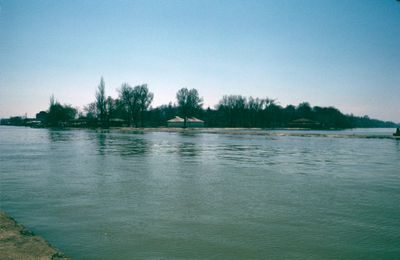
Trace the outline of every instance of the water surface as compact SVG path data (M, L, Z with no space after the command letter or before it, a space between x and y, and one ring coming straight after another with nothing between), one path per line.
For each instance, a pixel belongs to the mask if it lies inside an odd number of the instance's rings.
M400 256L400 141L389 138L394 129L383 129L312 132L296 131L266 131L266 135L198 133L189 131L182 133L151 132L145 133L127 133L116 131L35 129L19 127L0 127L0 207L26 226L75 259L183 258L246 259L276 258L319 259L355 258L364 259L393 259Z

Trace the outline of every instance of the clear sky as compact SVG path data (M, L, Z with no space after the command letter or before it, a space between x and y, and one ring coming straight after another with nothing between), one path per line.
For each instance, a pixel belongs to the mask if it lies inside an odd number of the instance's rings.
M106 94L116 97L121 83L127 82L134 86L138 84L147 83L154 96L153 106L174 102L177 90L183 87L196 88L204 99L205 106L214 106L224 94L239 94L275 98L283 106L308 101L311 105L334 106L344 112L400 122L400 2L393 0L241 0L185 0L143 1L57 0L37 1L21 0L0 0L0 117L28 114L33 117L36 112L47 109L51 93L61 102L81 107L94 100L94 95L101 76L106 80Z

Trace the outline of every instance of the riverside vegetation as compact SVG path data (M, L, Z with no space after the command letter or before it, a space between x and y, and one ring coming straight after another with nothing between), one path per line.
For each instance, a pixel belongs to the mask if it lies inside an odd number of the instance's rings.
M296 127L304 128L327 129L361 128L370 127L398 127L399 125L393 122L372 119L367 116L357 116L344 114L335 107L328 107L312 106L306 101L296 106L292 105L282 106L274 99L269 98L247 97L240 95L225 95L214 108L203 108L203 100L196 89L181 88L176 95L176 103L171 103L153 108L151 104L154 96L149 90L146 84L131 87L128 83L123 83L118 90L119 96L115 98L105 95L105 81L101 78L95 97L95 101L87 105L81 110L70 105L62 104L51 96L49 108L36 114L36 119L31 119L19 116L2 119L0 123L4 125L31 125L34 120L36 125L45 127L66 126L91 127L127 126L142 127L156 127L165 126L167 120L179 115L183 117L186 125L186 118L194 116L204 120L207 127L246 127L269 128Z

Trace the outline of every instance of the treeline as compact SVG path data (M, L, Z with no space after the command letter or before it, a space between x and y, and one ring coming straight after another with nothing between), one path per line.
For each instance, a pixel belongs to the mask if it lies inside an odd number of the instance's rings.
M374 127L398 127L396 123L372 119L367 116L361 117L343 114L337 109L333 107L321 107L317 106L311 107L310 103L304 102L296 106L290 105L283 107L276 103L276 101L268 98L264 99L249 97L248 98L238 95L227 95L222 98L214 109L210 108L195 110L192 115L205 121L206 127L236 127L277 128L302 128L325 129L361 128ZM171 103L153 109L147 112L147 122L149 126L160 126L165 125L166 120L170 119L176 115L179 115L179 107Z
M275 128L288 127L297 128L335 129L366 127L398 127L396 123L372 119L367 116L361 117L344 114L334 107L326 107L312 106L308 103L304 102L296 106L288 105L284 107L278 104L275 99L246 97L239 95L225 95L214 108L203 108L203 100L196 89L181 88L176 95L176 102L152 108L151 104L154 96L149 90L146 84L131 87L128 83L123 83L118 90L118 97L114 98L106 95L104 79L102 77L95 95L95 100L80 111L70 105L63 105L51 97L49 108L36 114L36 124L43 126L68 126L91 127L127 126L140 127L153 127L166 126L166 121L178 115L185 119L184 126L186 126L186 119L190 117L196 117L204 120L207 127L242 127ZM14 117L6 121L2 120L1 124L24 125L23 118ZM25 125L29 125L29 120L25 119Z

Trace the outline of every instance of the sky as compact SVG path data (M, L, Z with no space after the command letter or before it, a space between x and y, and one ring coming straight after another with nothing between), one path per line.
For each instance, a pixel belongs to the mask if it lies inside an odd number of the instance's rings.
M106 94L115 97L119 96L117 90L124 81L133 86L145 83L154 94L153 107L175 101L176 92L182 87L196 88L204 100L204 107L214 107L223 96L232 94L248 96L274 98L282 106L306 101L315 106L333 106L345 113L400 122L400 2L393 0L240 0L142 0L138 1L94 0L0 0L0 118L26 114L31 117L41 110L46 110L49 105L49 99L52 93L59 102L82 108L87 104L94 101L95 91L103 75L106 85Z

